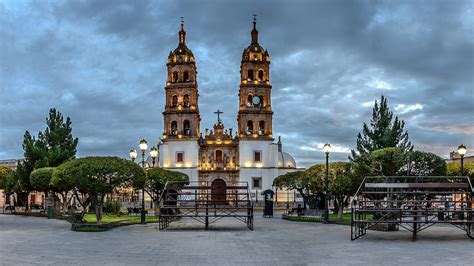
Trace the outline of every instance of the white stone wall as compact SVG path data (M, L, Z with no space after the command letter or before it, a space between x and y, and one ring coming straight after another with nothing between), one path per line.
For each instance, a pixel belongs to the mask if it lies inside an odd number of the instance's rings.
M188 175L190 181L198 181L198 172L199 146L196 140L175 140L171 141L165 141L160 147L160 167L167 169L184 173ZM176 156L177 152L184 152L184 163L177 163L176 159L177 155Z

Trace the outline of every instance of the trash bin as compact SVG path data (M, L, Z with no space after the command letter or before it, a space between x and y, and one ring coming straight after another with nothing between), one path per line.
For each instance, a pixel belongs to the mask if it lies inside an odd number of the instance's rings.
M264 210L263 217L268 218L274 217L273 216L273 199L274 193L272 190L268 189L261 193L264 197L264 201L265 205Z
M47 215L48 219L50 219L54 218L53 215L53 207L49 206L47 208Z

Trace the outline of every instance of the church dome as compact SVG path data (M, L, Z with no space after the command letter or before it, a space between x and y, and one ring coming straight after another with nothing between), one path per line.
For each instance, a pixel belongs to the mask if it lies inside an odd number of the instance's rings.
M251 43L248 47L244 49L244 51L242 55L242 61L270 61L268 51L263 48L263 47L259 45L258 40L258 32L256 28L256 21L254 17L253 25L253 29L251 32Z
M283 168L296 168L296 164L295 160L289 153L285 152L279 152L278 155L278 167Z
M194 56L192 52L186 45L186 33L184 29L184 23L185 22L181 21L181 28L179 32L179 43L177 48L169 54L168 59L168 63L173 64L177 64L176 63L180 64L185 63L194 63Z

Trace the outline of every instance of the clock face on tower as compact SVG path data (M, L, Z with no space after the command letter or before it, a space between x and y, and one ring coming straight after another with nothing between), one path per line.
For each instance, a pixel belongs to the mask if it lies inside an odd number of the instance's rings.
M260 101L260 97L256 96L255 95L252 99L252 102L254 106L259 106L261 102Z

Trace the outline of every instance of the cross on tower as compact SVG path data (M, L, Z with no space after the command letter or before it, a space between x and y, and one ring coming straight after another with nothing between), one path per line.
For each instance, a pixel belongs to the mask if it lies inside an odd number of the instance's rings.
M255 14L253 14L253 19L255 23L256 21L256 19L257 15Z
M224 113L222 112L218 109L216 112L213 113L217 114L218 119L218 123L221 123L220 116L220 114Z

